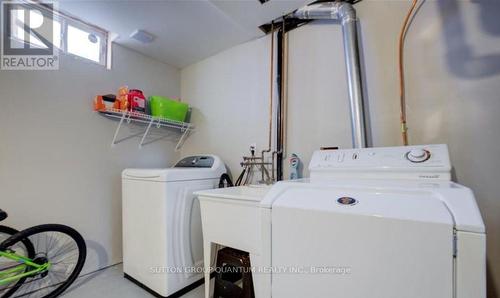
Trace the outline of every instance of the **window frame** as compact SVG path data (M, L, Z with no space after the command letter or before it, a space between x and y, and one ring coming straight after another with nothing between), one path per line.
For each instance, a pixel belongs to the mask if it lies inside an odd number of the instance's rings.
M57 3L52 3L55 4L53 10L42 3L38 2L25 1L25 4L29 7L35 9L47 11L51 12L53 16L53 21L59 22L61 28L60 33L60 47L56 45L52 45L60 52L78 59L80 59L94 63L110 69L111 51L111 45L110 32L90 23L84 21L74 16L64 12L61 12L57 7ZM68 50L68 25L89 33L90 34L94 34L99 37L100 44L99 53L99 62L76 54L70 53Z
M107 44L109 41L109 33L106 31L97 31L94 27L87 24L87 23L75 21L74 19L62 18L61 27L61 43L62 51L68 55L75 57L79 59L84 59L84 60L93 62L103 66L107 66L107 52L108 48ZM100 46L99 51L99 62L70 52L68 50L68 27L71 26L78 29L95 35L99 37Z

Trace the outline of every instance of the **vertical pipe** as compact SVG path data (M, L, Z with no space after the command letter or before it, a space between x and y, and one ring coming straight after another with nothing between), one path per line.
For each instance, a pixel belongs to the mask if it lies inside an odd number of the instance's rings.
M286 158L287 152L287 135L288 103L288 37L286 25L286 20L284 17L283 22L282 49L282 88L281 86L282 92L282 148L283 154Z
M270 58L270 72L269 83L270 81L269 90L269 110L268 145L267 149L261 151L261 156L262 162L266 161L265 160L265 153L268 153L272 151L272 140L273 104L273 96L274 88L273 90L274 67L274 22L271 23L271 35ZM274 159L273 161L273 167L271 177L272 182L274 182ZM265 171L261 171L261 181L265 181L264 172Z
M363 101L361 72L359 54L359 49L357 31L357 23L356 12L350 3L344 2L326 2L309 5L299 9L292 14L295 18L313 20L319 19L328 20L340 20L342 25L344 48L344 52L346 63L347 78L350 106L351 116L352 144L354 148L362 148L366 147L366 128Z
M357 27L355 12L352 12L354 16L346 19L342 19L342 26L346 66L348 87L350 103L351 117L351 123L353 148L366 148L366 130L364 112L360 64L358 48Z
M283 59L282 55L283 43L283 38L282 40L283 33L282 29L277 32L277 55L276 59L277 67L277 75L276 80L278 97L277 104L277 126L276 159L276 180L279 181L283 180L283 158L282 127L282 89L282 71Z

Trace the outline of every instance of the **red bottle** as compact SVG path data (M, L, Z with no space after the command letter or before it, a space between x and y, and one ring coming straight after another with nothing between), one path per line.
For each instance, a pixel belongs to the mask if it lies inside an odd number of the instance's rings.
M128 94L128 96L129 110L137 112L144 113L146 112L146 99L142 91L137 89L131 89Z

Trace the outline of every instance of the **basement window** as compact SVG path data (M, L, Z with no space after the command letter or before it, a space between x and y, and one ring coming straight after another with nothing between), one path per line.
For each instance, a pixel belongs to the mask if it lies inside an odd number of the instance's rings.
M108 53L109 33L105 30L74 17L56 10L52 14L51 9L42 4L34 3L27 3L20 9L11 11L10 20L10 37L11 43L17 47L22 48L24 44L29 43L30 47L47 48L47 44L51 44L61 52L105 66L109 68ZM45 32L41 29L37 30L43 22L52 22L52 32ZM25 24L29 22L29 29L25 29Z
M106 53L107 47L106 45L107 41L106 36L88 28L83 28L80 26L76 26L73 24L68 24L66 33L66 49L67 53L96 62L102 65L106 65Z

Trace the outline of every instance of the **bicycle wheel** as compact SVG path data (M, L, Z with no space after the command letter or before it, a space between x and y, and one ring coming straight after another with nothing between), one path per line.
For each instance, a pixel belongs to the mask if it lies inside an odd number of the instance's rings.
M24 238L18 245L10 247L16 254L24 256L30 258L34 258L35 255L34 248L30 241ZM22 278L12 283L0 285L0 297L5 298L9 297L22 285L26 278ZM19 232L12 228L5 226L0 226L0 243L4 242L7 239ZM18 263L8 259L4 258L0 258L0 271L18 265Z
M17 289L14 297L39 298L55 298L65 291L75 280L78 276L82 269L86 258L86 247L85 242L81 235L75 230L67 226L55 224L46 224L37 226L21 231L0 244L0 247L9 248L13 246L27 238L34 246L35 255L33 259L36 264L45 264L50 263L50 267L45 271L28 277Z

